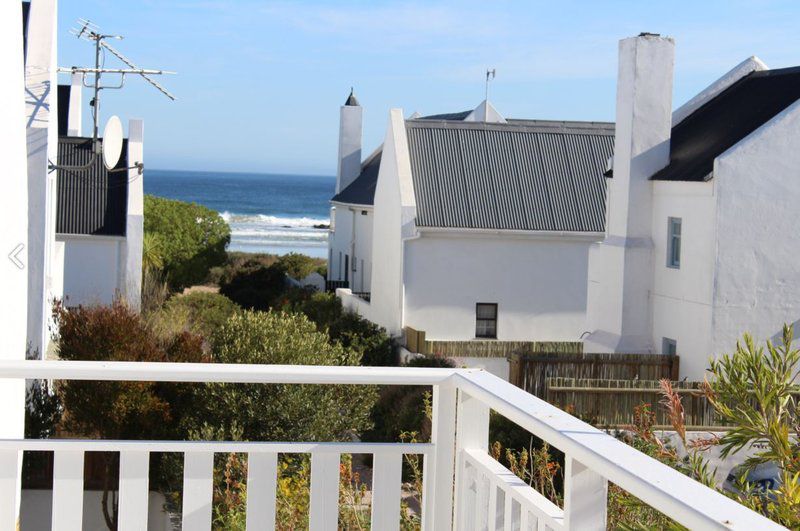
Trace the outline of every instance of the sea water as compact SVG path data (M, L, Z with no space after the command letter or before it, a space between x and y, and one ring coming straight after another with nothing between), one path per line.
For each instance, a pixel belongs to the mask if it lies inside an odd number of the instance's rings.
M183 171L146 169L144 183L145 193L162 197L201 204L219 212L230 226L232 237L228 250L254 253L258 252L280 254L295 252L323 258L327 257L327 228L314 227L329 224L329 200L334 194L335 178L326 176Z

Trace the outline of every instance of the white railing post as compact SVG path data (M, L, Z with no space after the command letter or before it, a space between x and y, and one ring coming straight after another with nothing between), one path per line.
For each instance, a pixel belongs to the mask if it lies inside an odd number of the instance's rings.
M4 450L0 452L0 529L15 529L17 525L18 504L20 500L20 460L21 452L14 450Z
M458 394L456 447L456 465L455 478L456 482L455 511L455 527L459 529L468 527L468 522L475 518L477 505L465 502L469 485L465 475L466 467L464 450L475 450L488 451L489 437L489 407L477 399L460 390ZM476 473L476 502L480 501L480 487L481 475ZM482 522L475 522L477 526Z
M564 513L566 529L596 530L605 530L607 521L607 498L608 482L604 477L588 468L570 456L566 456L565 462L564 497Z
M436 531L452 529L453 521L453 497L455 454L456 410L456 387L450 382L433 385L431 442L434 446L433 455L425 455L423 463L422 527L424 531Z

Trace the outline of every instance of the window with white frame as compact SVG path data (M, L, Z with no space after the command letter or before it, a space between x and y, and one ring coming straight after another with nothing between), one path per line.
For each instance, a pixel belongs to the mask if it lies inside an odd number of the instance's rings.
M495 339L497 336L497 328L498 306L496 303L476 303L476 330L475 334L476 338L484 338Z
M680 268L681 252L681 227L682 225L681 218L669 217L668 220L667 256L667 267L674 268Z

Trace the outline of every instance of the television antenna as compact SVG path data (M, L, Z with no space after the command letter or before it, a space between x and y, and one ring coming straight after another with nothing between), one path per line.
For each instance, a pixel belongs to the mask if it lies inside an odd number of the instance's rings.
M112 116L106 126L104 135L110 133L113 140L106 147L109 153L105 151L99 137L100 103L101 90L123 89L127 75L138 75L171 100L176 100L175 96L150 76L175 74L175 72L157 69L146 69L140 68L124 55L109 44L107 40L123 40L123 36L102 33L97 25L86 19L78 18L78 26L70 29L70 33L77 38L94 44L95 52L95 67L59 67L58 73L82 74L82 86L93 90L93 96L89 103L93 115L92 156L87 164L80 166L71 166L50 164L51 170L58 169L77 171L89 169L95 162L98 156L102 155L106 168L110 171L123 171L113 169L119 159L121 151L121 123L116 116ZM129 68L105 68L105 54L107 50ZM104 84L100 81L104 74L119 76L117 84ZM138 168L140 175L143 170L143 163L137 162L130 168Z

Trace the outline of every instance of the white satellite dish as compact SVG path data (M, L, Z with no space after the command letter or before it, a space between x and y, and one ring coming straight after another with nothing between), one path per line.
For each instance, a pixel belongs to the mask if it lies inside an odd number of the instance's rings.
M104 164L108 170L113 169L119 161L122 152L123 134L122 124L118 116L111 116L104 129L102 140L102 152Z

